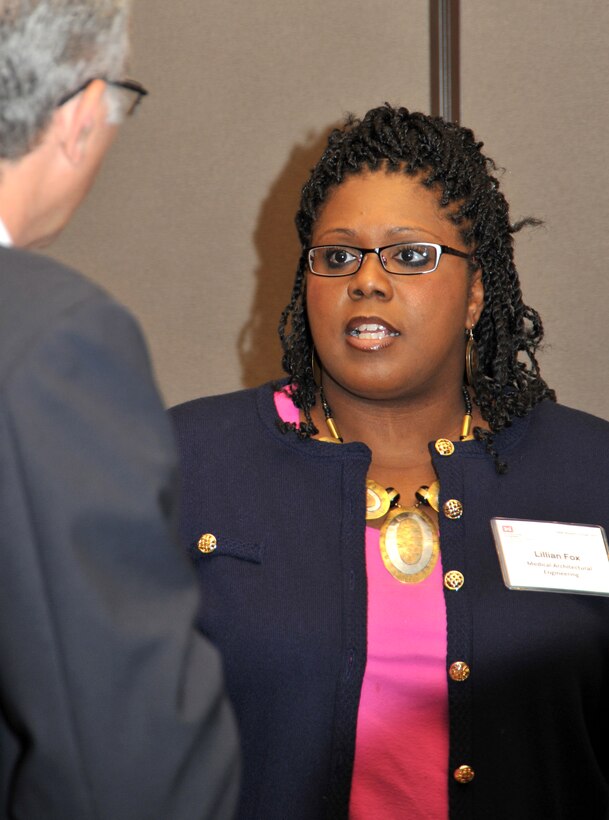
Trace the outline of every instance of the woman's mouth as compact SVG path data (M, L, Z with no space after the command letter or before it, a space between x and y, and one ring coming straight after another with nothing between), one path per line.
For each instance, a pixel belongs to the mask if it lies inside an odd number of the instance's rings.
M375 317L365 318L358 317L351 320L346 327L346 334L348 342L353 346L361 350L376 350L387 347L393 338L400 336L400 332L388 323Z
M347 335L355 338L366 339L374 339L378 340L393 336L400 336L399 331L387 322L376 316L366 317L359 316L351 319L347 325L346 330Z
M396 331L391 331L386 325L375 323L363 323L348 331L348 335L363 339L381 339L390 336L397 336L400 334Z

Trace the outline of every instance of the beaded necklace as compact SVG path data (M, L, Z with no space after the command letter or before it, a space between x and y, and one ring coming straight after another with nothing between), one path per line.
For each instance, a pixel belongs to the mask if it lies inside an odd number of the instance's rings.
M436 565L439 553L439 533L435 522L423 508L427 506L439 513L440 483L436 480L430 485L421 485L415 493L416 503L412 506L401 506L399 493L392 487L385 488L371 477L366 479L366 521L377 521L384 519L380 529L379 541L380 551L385 567L392 576L402 583L419 583L429 576ZM320 397L325 419L330 435L319 440L339 444L343 441L321 386ZM464 385L462 389L465 408L460 441L472 440L472 401Z

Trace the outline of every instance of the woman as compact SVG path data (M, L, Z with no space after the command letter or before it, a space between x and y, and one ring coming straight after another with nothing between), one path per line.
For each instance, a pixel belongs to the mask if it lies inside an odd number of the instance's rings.
M549 522L609 523L609 424L556 404L534 358L544 331L537 313L523 303L513 257L513 226L490 161L468 129L385 105L335 131L304 189L296 222L303 247L291 300L280 322L286 383L188 403L173 411L185 466L183 530L196 561L203 591L199 627L223 649L228 684L240 723L244 763L240 818L477 818L606 818L608 810L609 603L603 595L577 594L565 559L541 547L565 536ZM507 588L500 564L513 569L509 536L520 536L519 522L495 523L499 547L493 541L491 518L544 521L534 572L541 573L544 591Z

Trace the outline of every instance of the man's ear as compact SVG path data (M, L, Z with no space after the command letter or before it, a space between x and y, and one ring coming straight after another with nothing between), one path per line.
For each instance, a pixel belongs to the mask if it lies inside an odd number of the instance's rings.
M107 111L105 96L106 85L103 80L95 79L83 91L63 105L56 113L57 138L64 155L70 164L76 166L80 164L86 155L92 133L106 121Z

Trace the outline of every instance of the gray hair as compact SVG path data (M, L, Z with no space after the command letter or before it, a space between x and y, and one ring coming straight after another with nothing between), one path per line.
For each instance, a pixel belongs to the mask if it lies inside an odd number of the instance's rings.
M128 54L128 23L130 0L0 0L0 159L17 160L35 147L49 123L59 101L92 78L119 79L123 76ZM110 117L114 115L110 96Z

